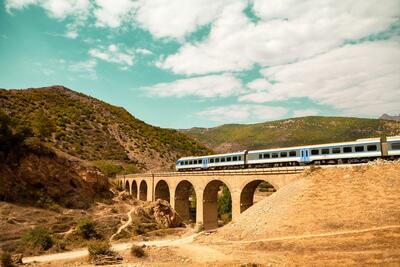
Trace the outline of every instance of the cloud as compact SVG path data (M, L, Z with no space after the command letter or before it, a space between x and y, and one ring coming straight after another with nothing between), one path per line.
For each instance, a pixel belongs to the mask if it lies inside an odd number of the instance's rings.
M308 108L310 109L296 110L293 112L293 117L300 117L313 116L318 115L320 111L318 109Z
M5 5L7 11L10 12L14 9L22 9L27 7L31 5L36 5L40 6L52 17L58 19L63 19L68 16L79 17L87 17L90 5L89 0L28 0L6 0Z
M121 45L116 44L112 44L107 47L103 47L95 48L89 50L89 54L93 57L100 59L107 62L118 64L125 66L132 66L134 62L134 53L132 50L128 49L121 49Z
M135 1L127 0L109 1L111 0L95 0L95 4L96 8L94 11L94 15L96 19L96 25L102 27L108 27L113 28L120 27L122 23L131 21L134 13L136 5Z
M219 123L253 123L279 119L287 114L287 109L282 107L275 107L262 105L242 104L231 105L218 107L212 107L197 113L198 116L204 119Z
M392 41L393 42L370 42L357 45L347 45L310 59L291 64L283 65L264 69L261 71L264 76L275 81L274 85L265 83L264 87L254 88L252 92L239 97L240 101L249 101L259 103L288 100L293 98L306 97L318 103L334 107L346 115L359 116L374 116L384 113L398 112L400 100L400 77L399 73L400 65L400 43ZM260 82L256 80L252 83Z
M262 19L255 24L243 13L246 3L242 1L235 1L225 7L213 22L209 36L199 43L185 43L176 54L170 55L160 62L159 66L171 70L175 73L190 75L195 74L205 74L224 71L236 71L250 69L255 63L264 66L273 66L306 59L328 51L341 45L347 40L358 39L385 30L398 19L400 7L400 0L387 0L384 4L374 1L359 0L338 2L334 0L322 1L315 0L305 1L282 1L278 0L270 1L258 1L254 0L254 12Z
M134 51L137 51L135 52L139 54L148 55L153 54L150 50L143 48L138 48Z
M162 83L143 88L149 95L165 97L176 96L174 97L194 96L206 98L219 97L226 97L239 94L243 89L241 81L232 75L230 74L225 74L221 75L212 75L183 79L179 79L170 83Z
M92 59L90 59L86 61L83 61L73 64L68 67L68 70L75 73L82 78L88 78L92 80L96 80L97 78L97 74L95 68L97 64L96 60ZM61 65L65 63L65 61L60 61Z

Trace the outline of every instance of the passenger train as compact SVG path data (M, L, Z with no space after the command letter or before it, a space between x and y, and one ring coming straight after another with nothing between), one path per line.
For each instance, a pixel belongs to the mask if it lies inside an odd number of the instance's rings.
M350 163L366 162L378 158L395 159L400 157L400 135L391 137L360 139L350 142L324 144L271 149L244 151L232 153L213 155L181 158L176 161L176 171L182 171L210 170L229 169L254 168L263 168L284 166L315 165Z

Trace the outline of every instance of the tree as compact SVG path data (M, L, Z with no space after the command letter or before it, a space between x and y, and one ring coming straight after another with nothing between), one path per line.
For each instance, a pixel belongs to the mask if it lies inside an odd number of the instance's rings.
M231 217L232 209L232 204L231 195L227 186L223 184L222 189L222 194L219 196L218 201L218 213L220 217L225 214L228 214L230 218Z
M33 120L32 124L34 131L35 135L37 136L42 140L46 140L44 139L51 136L51 135L55 130L55 125L53 121L46 115L43 109L39 109L36 113Z

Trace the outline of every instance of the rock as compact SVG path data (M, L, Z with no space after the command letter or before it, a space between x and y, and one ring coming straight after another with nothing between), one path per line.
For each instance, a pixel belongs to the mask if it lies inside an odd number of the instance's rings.
M123 259L120 255L116 254L111 254L113 255L95 255L91 257L91 263L95 265L106 265L117 264L121 263Z
M22 262L23 254L21 253L17 253L19 254L13 254L11 258L11 259L14 264L22 264Z

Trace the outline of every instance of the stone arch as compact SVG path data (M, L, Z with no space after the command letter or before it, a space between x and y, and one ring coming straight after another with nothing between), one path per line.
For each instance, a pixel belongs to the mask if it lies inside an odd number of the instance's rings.
M132 194L134 198L138 198L138 189L137 182L134 180L132 180L131 183L131 194Z
M129 182L127 179L125 182L125 188L124 188L127 192L128 190L129 195L131 192L130 191L130 187Z
M140 182L139 189L139 199L145 201L147 201L147 192L148 188L147 183L145 180L143 180Z
M254 195L257 188L262 182L265 182L271 186L276 190L275 186L268 182L268 181L260 179L256 179L249 182L243 186L242 185L242 189L240 193L240 213L244 212L246 210L253 205L254 201Z
M221 180L211 180L205 187L203 193L203 226L205 230L208 230L218 228L218 192L221 186L225 184L227 187L232 197L232 191L229 185Z
M181 180L176 187L175 192L175 210L179 215L182 219L184 221L195 221L196 215L197 211L195 206L194 210L194 214L191 210L191 207L190 207L193 200L191 198L193 194L196 201L197 199L197 195L195 191L194 185L190 182L186 180Z
M159 180L156 185L154 194L155 196L155 200L160 199L170 202L170 192L168 183L164 180Z

